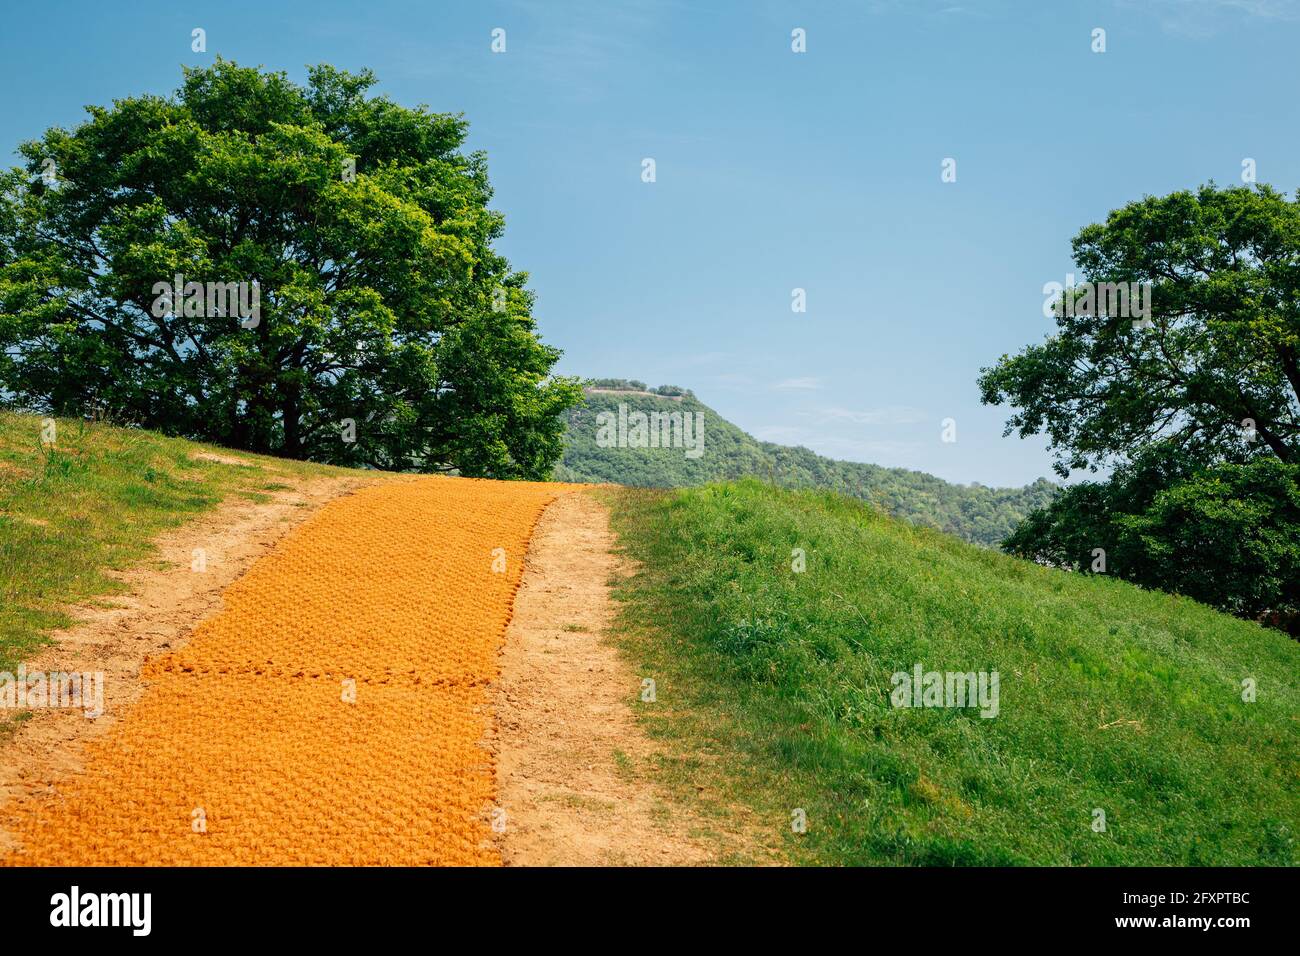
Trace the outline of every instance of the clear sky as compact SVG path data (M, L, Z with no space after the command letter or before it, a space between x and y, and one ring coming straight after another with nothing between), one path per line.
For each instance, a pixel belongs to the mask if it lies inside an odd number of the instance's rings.
M467 115L473 148L486 149L506 232L500 249L531 276L543 338L565 350L560 372L683 385L754 435L843 458L924 470L953 481L1016 485L1050 473L1043 441L1000 437L1007 411L979 405L978 369L1046 334L1042 286L1070 272L1070 238L1125 201L1208 182L1240 183L1243 158L1255 159L1260 180L1292 193L1300 184L1300 0L925 0L842 3L517 0L473 3L363 2L47 2L10 5L0 37L0 154L51 125L74 125L85 105L178 86L181 64L207 64L217 55L303 77L310 62L372 68L393 100ZM207 53L190 51L195 26L207 31ZM941 442L941 420L957 422L957 442ZM807 312L790 310L794 288L806 289ZM941 182L941 163L956 159L957 182ZM493 28L505 29L506 53L491 52ZM806 30L806 53L790 50L794 28ZM1092 52L1094 27L1106 30L1106 53ZM644 158L656 161L656 182L641 181Z

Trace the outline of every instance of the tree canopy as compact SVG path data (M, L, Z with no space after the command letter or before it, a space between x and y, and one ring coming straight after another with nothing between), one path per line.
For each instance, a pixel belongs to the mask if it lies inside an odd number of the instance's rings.
M685 487L752 476L786 487L828 489L871 502L877 508L918 526L934 528L991 548L999 544L1031 510L1049 503L1059 488L1044 478L1019 489L952 484L922 472L826 458L808 449L758 441L699 400L690 389L669 385L650 387L636 380L609 378L590 380L592 386L612 391L587 393L582 403L569 410L564 455L554 474L560 480L579 482L609 482L638 487ZM618 415L619 406L626 406L629 414L695 415L704 453L698 458L687 457L679 447L602 447L598 440L600 414Z
M484 154L464 151L466 120L368 95L376 77L323 65L309 69L307 84L220 59L209 68L187 70L174 96L143 95L88 109L89 119L74 129L53 128L20 148L27 165L0 175L0 387L25 406L69 415L95 404L122 421L249 450L336 463L510 478L545 478L562 451L563 411L582 396L577 381L550 375L560 352L537 337L526 278L493 249L504 218L488 208L491 193ZM254 317L213 302L212 290L237 284Z
M1196 192L1180 191L1164 197L1148 197L1112 212L1104 223L1084 227L1073 241L1074 258L1092 283L1151 283L1151 312L1148 323L1098 310L1059 310L1054 335L982 371L980 386L985 403L1008 403L1019 409L1008 421L1007 432L1049 435L1058 473L1122 460L1141 446L1168 440L1203 461L1239 461L1264 453L1292 462L1300 460L1300 199L1290 200L1267 186L1219 189L1210 184Z
M1269 187L1220 189L1210 186L1128 204L1076 235L1073 255L1089 281L1064 293L1054 335L981 373L982 400L1016 406L1006 432L1049 435L1058 472L1115 465L1109 481L1076 483L1023 521L1002 544L1009 552L1075 570L1115 574L1141 584L1185 594L1226 610L1300 632L1300 197L1290 200ZM1149 283L1149 314L1136 321L1120 309L1070 307L1102 283Z
M1300 634L1300 468L1268 455L1240 464L1221 462L1204 468L1171 445L1152 445L1117 469L1107 482L1084 482L1065 489L1049 506L1032 512L1003 543L1008 552L1072 570L1113 574L1145 586L1183 594L1242 617L1266 618L1273 624Z

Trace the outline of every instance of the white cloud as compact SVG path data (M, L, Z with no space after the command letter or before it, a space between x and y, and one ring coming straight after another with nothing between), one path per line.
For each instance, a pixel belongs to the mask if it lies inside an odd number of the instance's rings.
M772 386L777 389L788 390L816 390L822 388L821 379L814 377L798 377L785 379Z
M895 466L911 459L920 444L916 442L881 440L862 440L821 433L815 430L796 426L772 425L758 427L752 432L757 439L779 444L805 447L825 456L845 460L863 460L875 463L891 462Z
M846 422L855 425L912 425L929 421L934 417L924 410L909 406L891 406L867 409L854 409L832 406L798 413L810 417L818 423Z
M1291 19L1300 18L1300 5L1294 0L1157 0L1167 6L1181 6L1195 8L1213 8L1235 10L1243 12L1250 16L1266 18Z
M1115 0L1120 9L1131 9L1153 14L1166 32L1195 38L1204 38L1214 35L1230 18L1287 21L1300 20L1300 0Z

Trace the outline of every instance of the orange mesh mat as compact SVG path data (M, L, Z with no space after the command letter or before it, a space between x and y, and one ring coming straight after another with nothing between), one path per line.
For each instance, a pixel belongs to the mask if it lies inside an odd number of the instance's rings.
M291 533L224 593L224 611L197 626L187 647L145 664L146 693L114 729L86 746L85 772L67 781L54 796L24 799L0 810L0 821L22 844L0 862L21 865L455 865L500 863L489 839L493 781L490 756L480 745L488 719L486 683L496 676L498 651L508 621L531 530L544 507L572 486L444 478L385 482L328 504Z

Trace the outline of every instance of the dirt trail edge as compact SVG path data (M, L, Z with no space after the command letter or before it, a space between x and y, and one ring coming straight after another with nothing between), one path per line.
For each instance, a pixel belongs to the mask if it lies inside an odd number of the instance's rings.
M0 807L0 822L15 838L0 865L360 865L499 864L488 822L494 791L491 758L482 745L489 695L531 531L544 508L569 485L427 477L384 481L330 501L282 538L221 594L221 611L199 622L185 646L173 645L138 669L145 686L109 731L85 742L81 773L56 775L52 786L31 789Z
M52 794L57 781L83 770L84 744L109 732L142 691L141 669L147 658L185 645L195 625L221 608L221 592L271 549L290 530L329 501L363 487L369 480L355 477L299 477L276 473L277 480L288 485L255 501L233 495L208 512L157 538L155 555L134 568L112 575L129 587L129 591L69 610L77 623L69 629L53 632L53 642L25 662L28 672L102 672L105 704L102 716L88 720L80 710L38 709L0 744L0 806L21 798ZM16 846L13 834L0 825L0 855ZM196 552L202 552L202 574L194 571ZM243 465L242 459L221 459Z
M546 509L534 530L492 697L497 720L492 745L496 755L497 799L505 829L495 838L506 865L693 865L713 862L711 846L691 836L701 826L688 810L667 804L653 783L627 769L645 766L654 748L636 722L631 706L641 681L603 636L614 615L609 579L622 572L605 508L587 492L562 496Z

